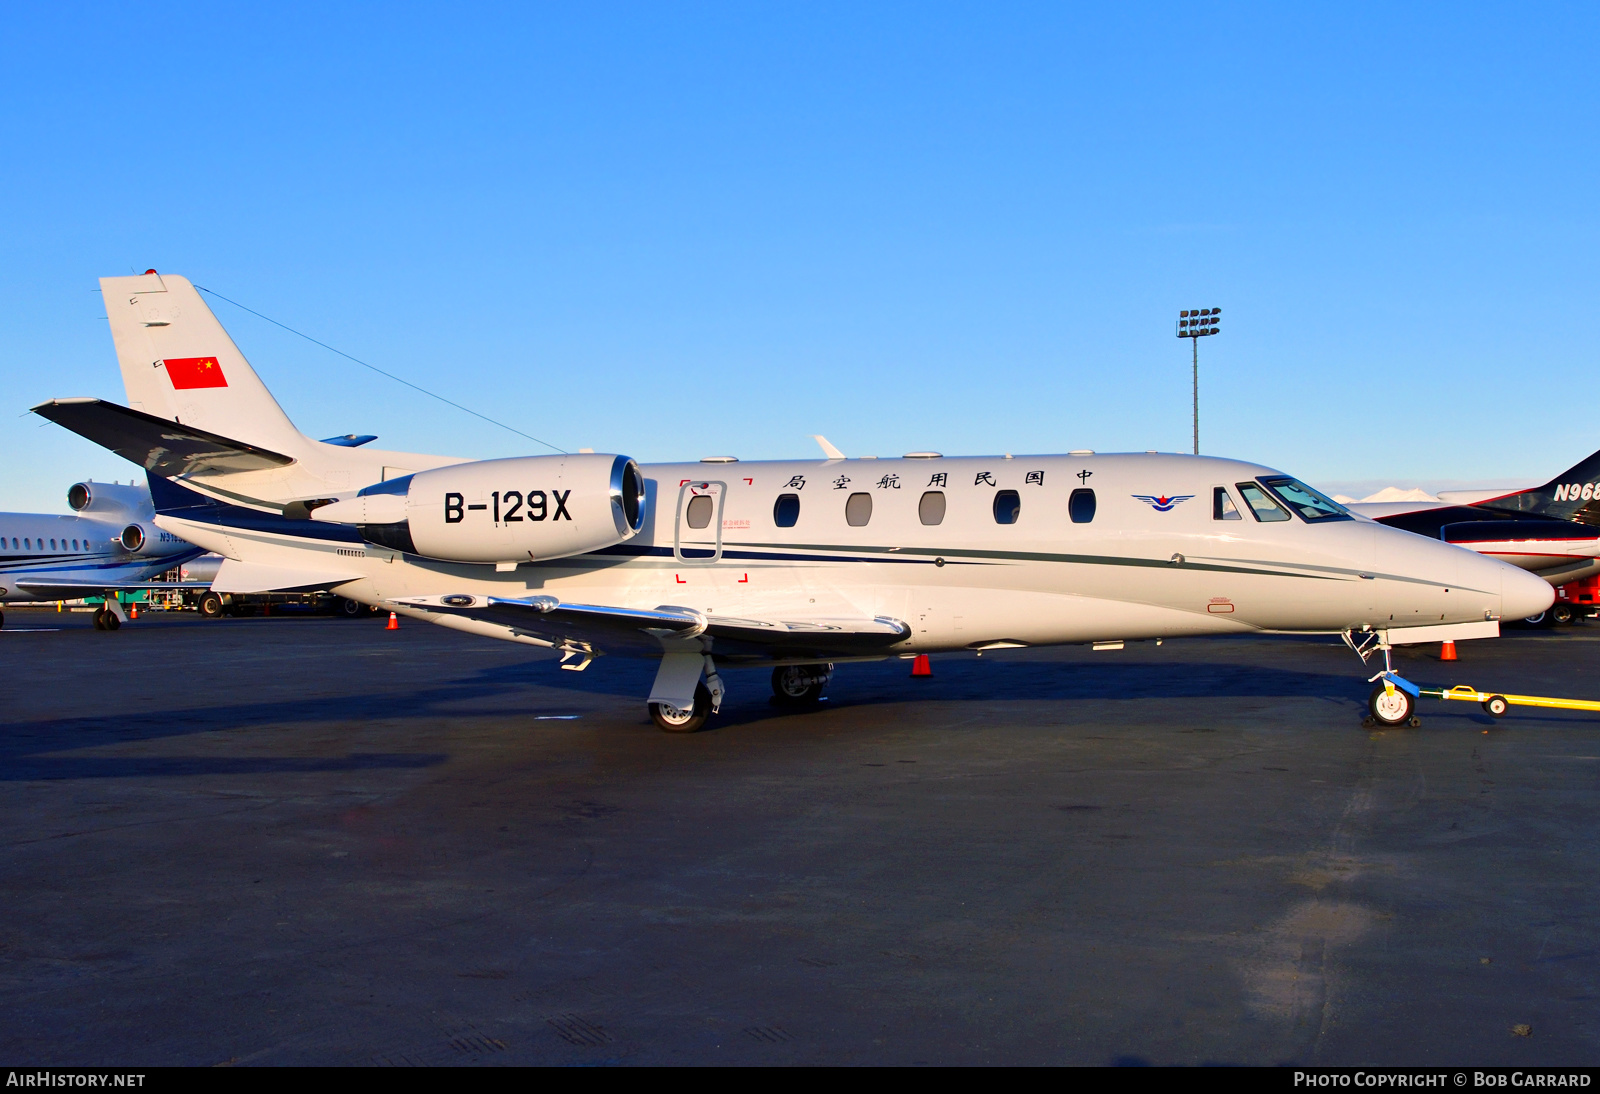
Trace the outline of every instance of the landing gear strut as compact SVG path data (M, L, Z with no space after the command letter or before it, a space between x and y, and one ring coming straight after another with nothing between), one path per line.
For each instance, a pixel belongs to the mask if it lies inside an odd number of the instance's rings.
M775 703L782 706L797 707L812 706L819 702L830 679L833 666L829 664L779 666L773 670L771 680Z

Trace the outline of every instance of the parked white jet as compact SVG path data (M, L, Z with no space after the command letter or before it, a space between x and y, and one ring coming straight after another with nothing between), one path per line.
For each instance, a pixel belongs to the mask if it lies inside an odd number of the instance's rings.
M201 550L157 525L149 491L141 486L90 482L74 484L66 496L76 515L0 513L0 603L63 600L105 595L107 604L94 615L97 629L116 630L125 618L115 592L188 587L181 583L164 583L150 580L202 554Z
M662 729L696 729L721 701L717 663L770 663L777 697L799 704L819 697L834 662L935 651L1256 632L1342 633L1358 647L1496 635L1501 616L1523 617L1551 604L1551 586L1510 565L1359 518L1284 473L1241 461L1159 454L946 458L927 452L896 458L741 463L729 457L641 468L625 456L584 454L475 461L341 447L308 439L292 425L190 283L156 273L101 281L131 408L93 399L57 400L34 409L148 469L160 526L226 557L212 588L237 592L316 587L470 633L555 648L578 670L601 652L661 658L648 706ZM1374 715L1391 724L1410 719L1414 689L1386 671L1372 698Z

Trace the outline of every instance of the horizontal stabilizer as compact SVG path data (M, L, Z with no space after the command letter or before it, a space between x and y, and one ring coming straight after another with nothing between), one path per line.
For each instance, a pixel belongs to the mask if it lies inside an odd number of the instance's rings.
M91 440L159 476L170 477L194 473L241 472L285 466L294 462L294 458L99 399L80 398L54 400L32 407L33 412Z
M346 571L316 570L243 562L232 559L224 559L209 588L220 593L254 593L325 590L358 579L363 575Z
M842 656L874 652L910 638L911 630L904 622L888 618L773 621L714 616L693 609L663 605L652 610L564 603L552 596L534 596L523 599L499 598L464 593L399 599L398 603L426 611L465 616L498 624L563 645L600 649L660 649L660 639L711 637L718 655L745 659Z

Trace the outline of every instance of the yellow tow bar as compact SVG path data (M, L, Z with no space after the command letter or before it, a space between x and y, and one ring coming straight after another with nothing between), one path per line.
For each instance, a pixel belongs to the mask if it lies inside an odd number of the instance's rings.
M1511 705L1600 712L1600 701L1584 700L1481 692L1467 685L1460 685L1447 689L1419 688L1419 696L1445 700L1455 700L1479 702L1490 715L1502 716Z

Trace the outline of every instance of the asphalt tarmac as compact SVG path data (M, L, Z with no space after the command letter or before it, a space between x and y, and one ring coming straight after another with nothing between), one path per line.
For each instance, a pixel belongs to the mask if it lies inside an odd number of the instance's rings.
M88 616L8 610L0 636L5 702L0 764L0 1063L17 1065L332 1064L1593 1064L1600 1054L1600 715L1516 710L1497 724L1472 704L1423 702L1420 729L1364 730L1365 672L1350 651L1330 639L1195 640L935 658L933 679L911 679L906 661L839 666L825 706L800 715L770 707L767 672L729 670L725 709L698 735L662 734L644 713L651 666L605 658L574 674L539 652L421 625L311 618L222 620L151 614L113 634L92 631ZM1600 624L1462 644L1459 664L1438 663L1436 646L1402 655L1401 669L1419 682L1600 699Z

